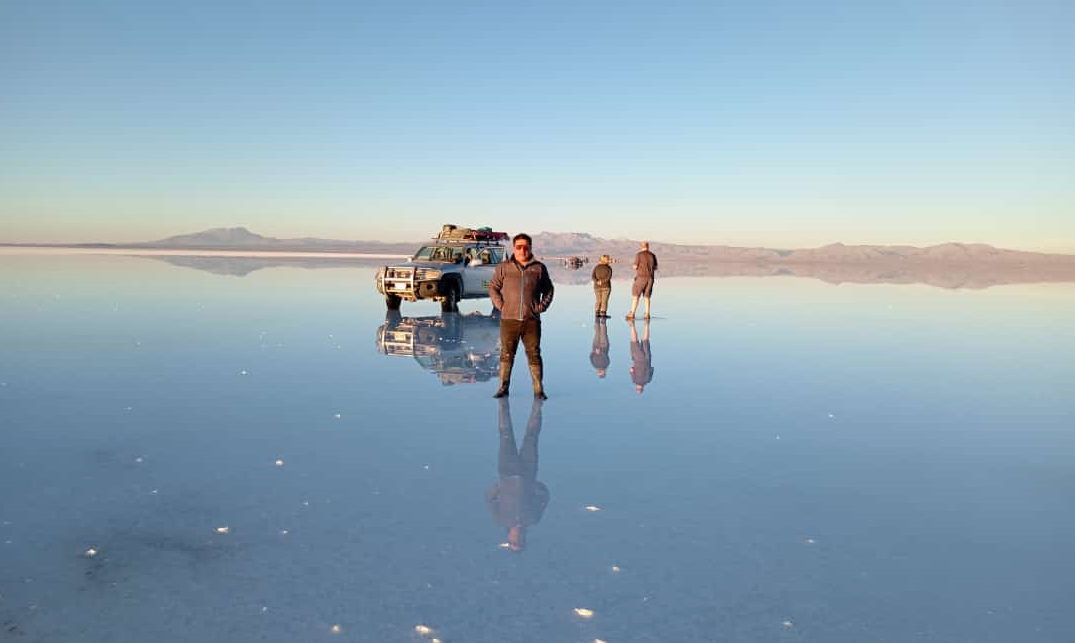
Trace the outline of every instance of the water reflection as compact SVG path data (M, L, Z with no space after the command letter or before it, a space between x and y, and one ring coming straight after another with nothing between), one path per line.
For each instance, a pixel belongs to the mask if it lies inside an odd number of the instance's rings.
M443 385L488 381L497 374L499 355L499 319L491 315L483 315L476 312L465 315L455 312L444 312L439 315L420 317L403 317L400 312L391 310L386 313L385 322L377 329L377 349L385 355L413 357L422 367L436 374Z
M609 348L610 344L608 336L606 319L602 318L597 318L594 323L594 334L591 352L590 353L590 362L599 378L604 378L610 365Z
M521 448L517 448L508 398L504 397L498 400L498 426L499 432L498 469L499 478L486 493L486 503L496 523L507 529L507 546L513 551L519 552L525 549L527 528L539 522L549 502L549 492L547 486L536 479L538 466L538 440L542 425L542 410L543 400L535 398L532 404Z
M643 327L643 333L640 341L635 323L632 319L629 323L631 336L630 349L632 364L630 371L631 378L635 385L635 389L639 394L643 393L644 387L652 381L654 370L652 363L652 355L650 343L650 322L646 320Z

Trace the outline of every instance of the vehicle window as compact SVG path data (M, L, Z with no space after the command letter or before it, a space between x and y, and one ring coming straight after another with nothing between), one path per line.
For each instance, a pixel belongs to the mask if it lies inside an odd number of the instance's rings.
M414 256L414 260L421 260L445 262L457 262L461 260L463 256L463 252L462 248L454 248L446 246L424 246Z
M492 258L492 254L490 250L486 249L481 252L479 256L482 264L489 264L493 262Z

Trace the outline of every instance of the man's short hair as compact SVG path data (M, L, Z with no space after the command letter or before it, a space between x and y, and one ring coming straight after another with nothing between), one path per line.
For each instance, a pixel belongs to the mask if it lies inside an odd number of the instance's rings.
M512 239L512 246L520 239L524 239L532 248L532 240L531 236L525 233L517 233Z
M649 247L649 242L647 241L642 241L641 244L640 243L642 249L648 249Z

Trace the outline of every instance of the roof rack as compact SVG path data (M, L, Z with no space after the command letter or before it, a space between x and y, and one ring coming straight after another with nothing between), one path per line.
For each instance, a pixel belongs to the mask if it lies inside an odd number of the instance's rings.
M437 235L436 240L440 242L475 242L493 244L500 244L507 240L508 236L506 232L495 232L488 228L462 228L452 224L445 224Z

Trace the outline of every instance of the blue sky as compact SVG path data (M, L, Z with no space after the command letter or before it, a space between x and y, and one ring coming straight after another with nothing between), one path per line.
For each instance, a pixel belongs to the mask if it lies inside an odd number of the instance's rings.
M459 2L237 3L6 2L0 7L0 241L134 241L236 224L266 235L409 240L425 237L446 222L516 231L587 231L599 236L786 247L844 243L984 242L1010 247L1075 253L1075 2L652 2L463 3Z

